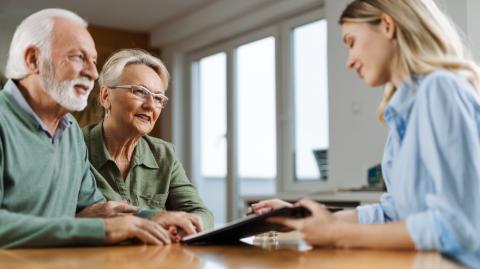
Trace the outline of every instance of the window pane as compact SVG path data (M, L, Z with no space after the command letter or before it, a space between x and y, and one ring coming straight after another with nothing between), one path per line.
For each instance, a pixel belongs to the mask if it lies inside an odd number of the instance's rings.
M226 177L227 171L226 162L227 158L226 145L226 53L219 53L217 54L203 58L198 63L198 77L193 79L193 83L196 83L198 91L196 95L198 99L193 101L199 104L199 115L194 115L194 119L199 120L198 129L194 131L194 137L199 145L200 152L198 161L201 168L200 175L197 179L197 187L200 194L206 205L213 213L215 217L215 225L226 222Z
M225 53L219 53L214 55L201 59L199 63L199 78L200 118L200 138L202 176L207 177L226 177L226 80L226 57Z
M327 160L327 154L329 145L328 114L327 61L327 52L326 48L327 40L327 33L326 20L322 20L300 26L293 30L293 49L294 101L295 135L295 174L297 180L316 180L320 179L324 180L328 179Z
M276 143L275 94L275 38L269 37L240 46L236 49L236 71L238 115L238 128L239 176L242 178L257 179L271 179L276 178ZM260 190L261 193L270 192L264 188L260 188L256 185L252 183L251 191L245 189L246 185L242 186L242 194L250 194ZM272 179L272 182L269 186L274 184Z

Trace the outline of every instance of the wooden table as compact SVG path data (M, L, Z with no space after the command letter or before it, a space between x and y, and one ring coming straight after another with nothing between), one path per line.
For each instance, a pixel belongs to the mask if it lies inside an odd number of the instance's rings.
M137 268L166 268L170 269L179 268L192 269L199 268L212 269L235 268L286 268L290 269L301 268L327 268L331 269L340 268L386 268L390 269L401 268L417 269L430 268L439 268L446 269L462 267L444 258L436 253L425 253L405 251L353 250L322 248L309 249L309 246L289 236L285 237L281 236L273 243L266 241L254 241L256 245L264 245L262 247L245 244L228 246L187 246L176 244L161 247L153 246L127 246L75 248L33 249L0 250L0 269L61 268L69 269L74 268L91 269L95 268L110 269Z

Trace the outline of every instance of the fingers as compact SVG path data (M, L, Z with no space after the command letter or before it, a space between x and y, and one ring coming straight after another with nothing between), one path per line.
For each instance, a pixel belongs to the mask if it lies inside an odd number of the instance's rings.
M201 218L196 215L192 214L188 214L190 215L190 219L193 225L195 226L196 232L202 232L203 230L203 223L201 219Z
M175 226L180 229L179 234L185 235L190 235L199 232L203 231L203 224L201 220L197 215L189 213L183 212L162 211L162 212L156 215L153 219L155 222L159 224L165 228L169 228L171 226Z
M181 241L182 237L182 236L179 232L175 226L170 226L168 229L169 234L170 232L170 236L172 240L172 241L177 243Z
M283 207L289 207L293 206L292 204L282 200L278 199L271 199L269 200L264 200L252 205L254 208L258 208L269 207L275 209Z
M136 206L130 205L129 204L125 204L121 203L123 204L117 205L114 209L114 211L117 213L135 213L140 209Z
M162 245L162 242L146 231L141 229L137 229L134 233L134 235L133 236L141 241L142 243L152 245Z
M299 200L296 204L297 205L303 206L308 209L309 209L312 214L313 215L318 214L316 213L323 211L321 210L326 210L325 207L325 206L314 201L313 200L304 198L304 199Z
M158 238L164 243L167 244L171 244L171 242L170 233L162 227L159 225L155 223L150 224L152 225L153 231L157 237Z
M258 215L259 215L267 213L273 210L270 208L261 208L263 209L259 209L254 212Z
M146 244L162 245L163 244L170 244L171 242L169 233L159 225L149 220L145 220L134 216L129 215L129 216L110 218L104 218L105 228L105 243L117 243L132 239L137 239Z
M185 220L177 221L178 222L173 225L175 225L179 227L188 235L195 234L196 232L195 226L191 223L193 222L183 219Z
M255 213L263 208L272 208L271 203L270 205L270 200L264 200L266 201L261 201L257 203L252 204L250 207Z
M279 199L272 199L268 200L264 200L257 203L255 203L251 205L251 211L252 211L256 214L261 214L269 212L269 211L283 207L289 207L293 206L293 205L287 202L283 201Z
M144 243L151 244L170 244L171 242L169 233L159 225L153 222L146 220L142 220L137 226L140 228L138 233L139 237ZM148 241L144 241L144 239L146 240Z

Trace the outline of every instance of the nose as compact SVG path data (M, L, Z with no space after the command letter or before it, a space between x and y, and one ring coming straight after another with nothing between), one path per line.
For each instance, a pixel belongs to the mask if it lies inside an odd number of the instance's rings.
M82 71L82 74L92 80L96 80L98 77L98 72L96 66L95 61L91 60L86 60L88 61L85 61L84 67Z
M346 63L346 67L349 69L353 68L355 64L355 60L349 55L349 56Z
M152 95L147 95L149 96L145 96L144 101L144 107L152 108L156 108L155 107L154 99Z

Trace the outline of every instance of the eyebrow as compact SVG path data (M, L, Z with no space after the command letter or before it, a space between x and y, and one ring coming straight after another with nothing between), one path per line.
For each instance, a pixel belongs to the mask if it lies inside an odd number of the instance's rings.
M95 61L99 60L98 59L98 54L92 54L88 53L85 49L81 48L75 48L69 51L71 52L68 53L75 53L77 52L82 54L83 56L92 58Z
M347 32L343 37L343 41L346 45L347 42L350 37Z
M154 91L150 88L143 84L136 84L141 86L156 94L160 94L165 95L165 92L161 90L158 92Z

